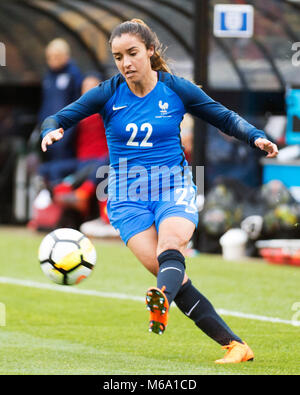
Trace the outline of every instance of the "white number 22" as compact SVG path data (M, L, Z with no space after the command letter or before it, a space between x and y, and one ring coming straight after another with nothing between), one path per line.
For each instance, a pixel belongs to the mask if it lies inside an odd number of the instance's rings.
M126 127L126 131L131 132L131 135L129 139L126 144L130 146L153 147L153 143L148 141L152 133L153 129L152 125L149 123L143 123L140 128L140 131L145 132L143 131L147 131L147 132L144 138L140 144L139 143L138 141L134 141L135 138L138 132L138 126L134 123L128 123Z

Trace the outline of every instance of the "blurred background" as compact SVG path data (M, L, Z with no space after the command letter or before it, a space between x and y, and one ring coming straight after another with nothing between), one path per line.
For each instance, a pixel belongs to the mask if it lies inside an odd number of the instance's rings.
M74 100L82 93L84 78L92 75L98 82L117 73L108 43L111 30L120 22L133 18L141 18L155 31L163 44L173 72L196 82L213 98L239 114L258 128L263 129L271 140L278 144L280 151L278 159L264 160L264 154L226 136L213 127L187 116L182 123L182 139L187 158L195 171L197 166L204 166L204 184L197 186L203 195L198 198L200 222L192 244L194 250L213 253L222 251L219 238L232 228L240 228L248 235L247 255L257 255L257 240L284 239L299 239L300 201L300 2L296 0L241 1L191 0L108 0L62 1L13 0L0 2L0 64L0 223L27 226L36 231L50 230L60 226L79 228L89 235L97 237L117 237L108 222L104 206L94 200L95 185L92 180L95 160L106 163L107 153L102 150L91 152L91 146L83 153L78 151L80 136L78 130L73 131L75 146L73 152L66 152L62 146L60 159L64 165L50 174L46 173L44 164L56 159L42 155L39 148L39 127L43 117L56 105L65 105ZM63 51L67 57L57 66L53 66L47 55L48 44L59 37L69 45ZM92 130L98 119L80 127ZM45 93L52 100L44 101Z

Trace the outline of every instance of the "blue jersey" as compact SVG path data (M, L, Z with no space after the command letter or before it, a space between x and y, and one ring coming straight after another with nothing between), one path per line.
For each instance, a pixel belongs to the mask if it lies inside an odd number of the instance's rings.
M234 112L228 109L208 96L198 86L187 80L165 72L159 71L158 76L158 81L153 90L143 97L136 96L129 88L123 76L120 73L89 91L77 100L54 115L47 118L42 126L42 138L49 132L60 127L67 129L84 118L96 113L100 113L104 121L108 146L110 155L110 183L109 187L113 194L124 197L124 190L128 190L136 181L138 175L140 188L147 184L144 194L149 200L153 199L153 189L151 198L149 187L161 190L161 185L157 186L157 173L162 177L168 173L175 186L180 183L183 177L189 177L188 172L183 172L188 165L184 155L180 137L180 124L185 113L189 113L200 118L216 127L225 133L244 141L254 148L254 141L260 137L266 137L263 131L257 129ZM155 183L150 181L155 178Z

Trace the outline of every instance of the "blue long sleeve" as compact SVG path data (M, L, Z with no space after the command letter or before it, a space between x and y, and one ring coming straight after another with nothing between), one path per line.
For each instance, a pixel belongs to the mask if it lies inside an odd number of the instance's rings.
M228 109L221 104L215 101L210 97L199 87L188 80L165 73L165 83L173 90L174 90L184 103L186 111L192 115L200 118L209 123L228 135L236 137L236 138L245 142L251 146L255 147L254 143L257 138L266 138L265 133L252 125L236 113Z
M41 126L41 137L43 138L46 134L55 129L62 128L65 130L76 124L81 120L95 113L100 112L103 105L101 98L100 89L101 88L97 87L92 89L82 96L75 102L65 107L61 110L55 114L48 117L44 121Z
M111 79L105 81L98 86L88 91L77 100L62 109L56 113L46 118L41 126L41 138L51 131L61 127L65 130L76 124L81 120L95 113L101 113L105 104L109 99L113 92L123 79L119 74Z

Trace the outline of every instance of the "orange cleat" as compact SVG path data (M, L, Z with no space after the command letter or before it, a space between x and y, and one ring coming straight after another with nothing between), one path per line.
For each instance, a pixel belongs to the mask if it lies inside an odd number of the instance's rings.
M223 358L221 359L216 360L215 363L220 364L232 363L236 363L248 361L253 361L254 359L254 354L252 350L250 348L245 342L241 343L236 341L232 341L230 344L222 347L223 349L227 349L227 352Z
M165 286L161 289L153 287L148 289L146 296L146 308L150 311L149 328L149 332L153 332L160 335L165 331L167 324L168 320L168 316L169 304L166 295L164 294Z

